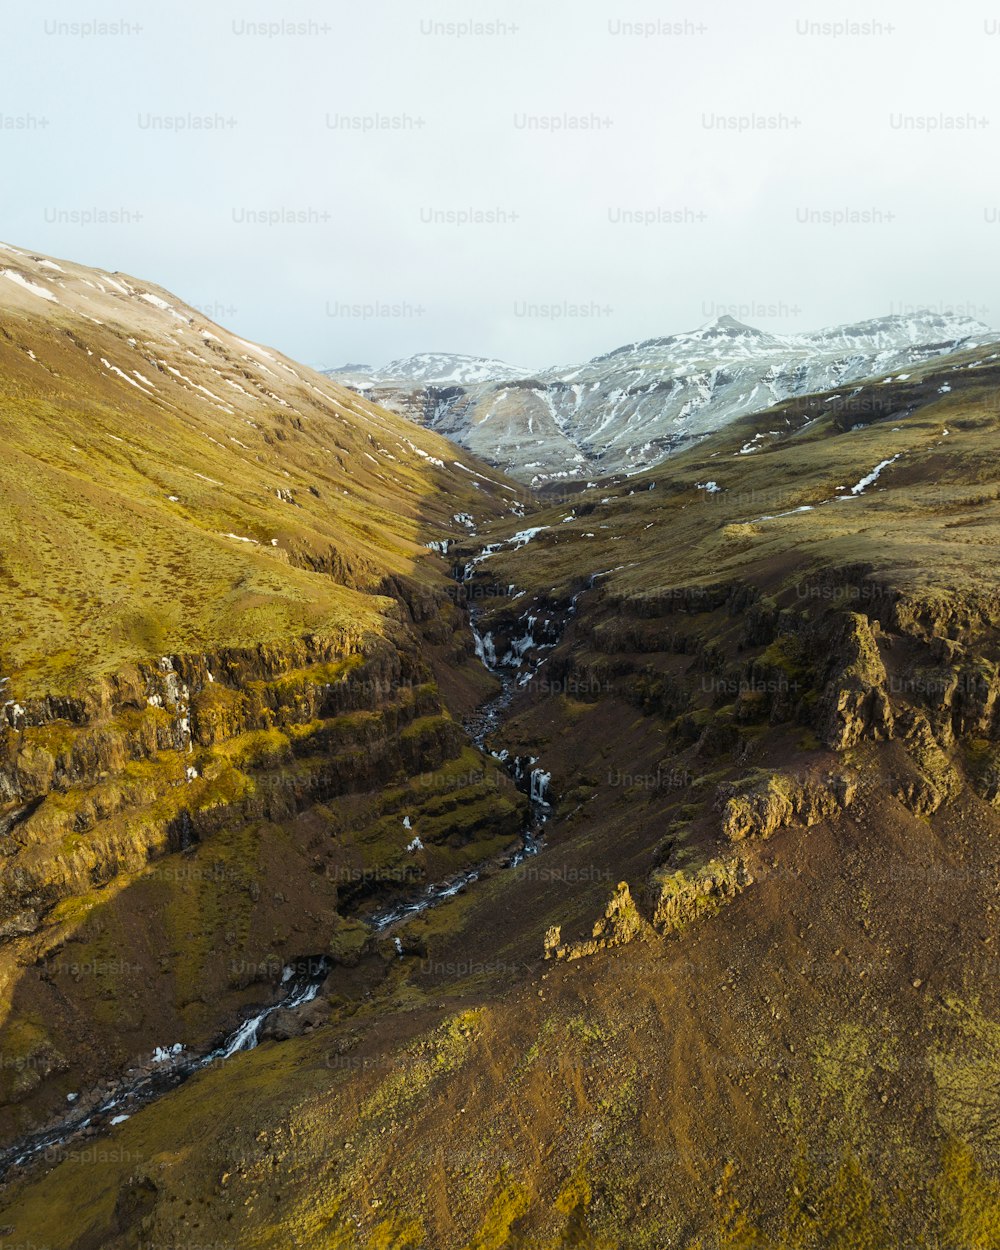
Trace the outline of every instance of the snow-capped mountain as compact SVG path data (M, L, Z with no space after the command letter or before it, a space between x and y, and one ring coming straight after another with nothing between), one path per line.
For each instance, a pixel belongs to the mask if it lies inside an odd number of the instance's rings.
M526 371L497 360L450 353L424 353L391 362L381 369L367 370L362 366L351 365L324 371L331 376L361 375L361 381L382 387L472 385L511 380L525 375Z
M643 469L740 416L765 409L787 398L896 372L929 359L997 340L997 333L970 317L919 311L911 316L892 315L804 334L780 335L743 324L726 315L692 331L623 346L580 365L528 374L493 360L438 354L416 356L367 374L337 373L339 381L444 434L533 486L555 479L573 479Z

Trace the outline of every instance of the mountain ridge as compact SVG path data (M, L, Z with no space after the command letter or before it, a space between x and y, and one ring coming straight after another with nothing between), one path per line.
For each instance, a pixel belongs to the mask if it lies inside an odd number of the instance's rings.
M127 540L103 522L97 495L106 488L105 519L122 511L157 553L164 539L183 542L202 565L217 560L217 576L228 581L228 565L253 567L249 584L259 585L258 617L266 615L267 585L287 576L288 583L318 567L331 570L324 591L364 619L380 585L418 569L425 548L421 528L460 532L440 498L453 497L453 512L492 509L491 494L513 502L517 488L481 464L465 464L450 443L333 385L326 377L229 332L157 285L4 246L0 250L0 310L4 315L0 399L4 404L6 518L12 534L36 523L36 560L58 563L63 524L105 528L104 536L81 543L79 570L64 568L52 579L25 565L32 593L19 607L28 612L20 644L7 637L6 658L16 669L33 636L48 637L55 655L82 642L79 632L72 641L52 587L63 576L85 583L95 557L106 560L103 613L116 601L123 656L129 653L127 613L151 615L151 603L170 594L153 582L142 604L130 570L114 550ZM163 633L164 649L184 650L196 641L207 604L195 608L183 627L189 638ZM95 480L70 503L65 484L90 472ZM209 631L201 641L242 642L238 626L231 621L228 638ZM323 597L294 609L315 617ZM8 594L20 575L11 565ZM122 414L130 414L135 424L122 429ZM436 480L449 482L446 492L433 488ZM34 479L34 502L24 487ZM51 543L39 543L51 528Z
M623 345L581 364L520 373L501 363L476 359L481 373L498 373L481 381L462 380L461 371L446 367L451 357L418 356L389 365L368 375L342 378L346 384L456 441L535 488L549 482L636 472L662 461L682 447L748 412L761 411L789 397L855 383L872 376L887 376L929 359L993 341L998 334L971 317L927 311L893 314L812 332L783 335L748 326L725 314L694 330ZM435 358L445 365L436 376L432 371Z

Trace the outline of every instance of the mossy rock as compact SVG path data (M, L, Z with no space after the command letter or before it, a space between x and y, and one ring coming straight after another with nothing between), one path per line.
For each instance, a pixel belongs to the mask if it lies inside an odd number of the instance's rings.
M336 925L327 946L327 953L335 964L351 967L357 966L365 952L371 947L373 937L371 928L362 922L338 916Z

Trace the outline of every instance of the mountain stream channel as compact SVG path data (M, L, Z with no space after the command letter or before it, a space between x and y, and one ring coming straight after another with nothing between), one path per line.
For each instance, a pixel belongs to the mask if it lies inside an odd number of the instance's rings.
M43 1159L53 1163L61 1160L68 1144L80 1138L93 1139L147 1105L173 1090L200 1071L257 1046L264 1023L276 1012L295 1009L315 999L332 966L327 956L303 956L283 968L280 998L268 1005L252 1009L239 1025L207 1049L192 1052L180 1044L156 1049L150 1061L114 1080L100 1095L48 1127L32 1133L0 1151L0 1184ZM398 925L448 900L474 883L487 868L513 869L541 849L544 826L549 808L547 797L549 778L534 759L510 758L506 751L493 752L530 798L529 820L521 835L521 844L498 863L495 859L469 868L443 882L429 884L414 896L392 903L363 918L375 934L388 934ZM470 624L480 660L501 683L500 692L477 709L465 722L466 732L480 750L490 752L485 743L501 730L518 685L515 673L496 663L489 634L484 640L477 629L475 608L470 606ZM480 558L456 573L458 580L465 581Z

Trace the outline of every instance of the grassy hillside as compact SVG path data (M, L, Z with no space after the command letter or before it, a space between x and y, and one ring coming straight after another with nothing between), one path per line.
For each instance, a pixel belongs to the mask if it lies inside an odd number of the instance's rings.
M371 405L276 352L244 342L149 283L8 250L0 252L0 517L8 540L0 557L0 667L15 696L69 691L142 656L251 643L345 624L371 628L393 608L376 597L394 575L428 582L426 543L458 531L452 515L465 511L483 518L508 510L513 490L494 473L457 456L447 442Z
M69 1095L99 1090L172 1036L193 1048L207 1045L247 1007L274 999L286 963L340 950L342 928L356 912L419 889L517 844L525 800L471 745L448 706L464 707L488 688L444 562L427 547L467 531L455 513L486 520L513 510L513 487L442 440L366 403L276 352L247 343L149 283L7 248L0 249L0 523L7 538L0 556L0 1131L6 1141L58 1115ZM418 828L422 847L411 852L404 817Z

